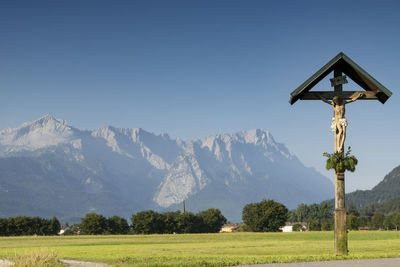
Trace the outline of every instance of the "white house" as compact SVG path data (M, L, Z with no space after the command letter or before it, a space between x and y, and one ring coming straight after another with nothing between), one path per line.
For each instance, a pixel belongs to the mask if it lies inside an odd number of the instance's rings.
M308 230L307 229L307 223L303 222L288 222L284 225L286 226L284 226L279 229L283 231L281 232L293 232L293 226L297 224L300 224L301 225L303 230L302 231Z

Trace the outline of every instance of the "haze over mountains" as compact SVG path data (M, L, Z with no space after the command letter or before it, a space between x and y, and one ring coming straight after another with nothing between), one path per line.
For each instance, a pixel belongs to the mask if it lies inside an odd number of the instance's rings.
M0 217L23 215L48 217L56 216L63 221L74 222L89 212L101 213L106 216L119 215L127 217L138 211L148 209L162 210L169 209L179 209L183 200L190 211L197 211L213 207L221 209L222 213L231 221L241 221L242 208L245 204L263 199L273 199L283 203L289 208L294 208L301 203L316 203L333 197L334 191L332 182L312 168L307 168L282 144L276 142L270 133L259 129L239 132L234 134L220 134L197 140L188 140L172 139L166 134L156 135L139 128L129 129L121 129L108 126L93 131L76 129L64 121L47 115L33 122L27 122L17 128L0 131Z

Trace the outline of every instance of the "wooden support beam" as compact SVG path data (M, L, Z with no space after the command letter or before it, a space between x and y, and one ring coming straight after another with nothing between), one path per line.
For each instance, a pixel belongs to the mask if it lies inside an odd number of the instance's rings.
M335 240L334 245L335 254L338 256L348 255L348 248L346 219L345 198L345 189L344 172L335 172L335 200L334 223L334 236Z
M346 222L345 195L344 171L342 172L336 172L335 170L336 175L335 184L335 208L334 225L335 223L334 232L334 236L335 240L334 245L335 254L338 256L348 255L347 229ZM335 143L334 148L335 153L344 153L344 139L342 143L338 142L342 136L345 139L346 136L340 135L338 131L337 125L334 136ZM342 114L336 111L337 107L341 107L338 103L333 105L335 111L334 113L336 122L344 118L344 112L345 104L342 104ZM338 96L344 100L345 95L343 91L342 84L339 83L334 86L334 93ZM334 69L334 80L342 76L342 71L339 69ZM345 133L345 125L343 130Z
M339 96L344 100L348 100L360 93L364 93L364 96L356 100L374 100L378 99L375 92L371 91L343 91L339 93L337 93L330 91L313 91L311 92L307 92L303 94L300 98L302 100L320 100L320 99L319 95L326 99L331 100L332 100L334 96Z

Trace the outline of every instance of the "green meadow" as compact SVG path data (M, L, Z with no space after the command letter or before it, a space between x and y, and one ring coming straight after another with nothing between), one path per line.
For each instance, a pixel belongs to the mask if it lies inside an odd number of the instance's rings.
M13 260L11 259L17 255L29 254L35 251L47 250L57 254L60 259L72 259L107 263L113 266L220 266L250 264L332 260L339 259L333 255L333 232L299 232L295 233L237 233L203 234L151 235L119 235L83 236L25 237L0 237L0 258ZM340 259L349 259L395 257L400 257L400 232L394 231L373 231L365 232L351 231L349 235L349 255Z

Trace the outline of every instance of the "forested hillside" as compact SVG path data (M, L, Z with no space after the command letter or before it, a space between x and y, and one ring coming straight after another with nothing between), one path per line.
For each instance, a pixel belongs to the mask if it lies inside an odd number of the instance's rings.
M346 194L346 202L351 203L359 210L366 212L381 212L386 213L391 211L400 209L400 165L394 169L390 173L386 175L382 181L370 190L358 190L352 193Z

